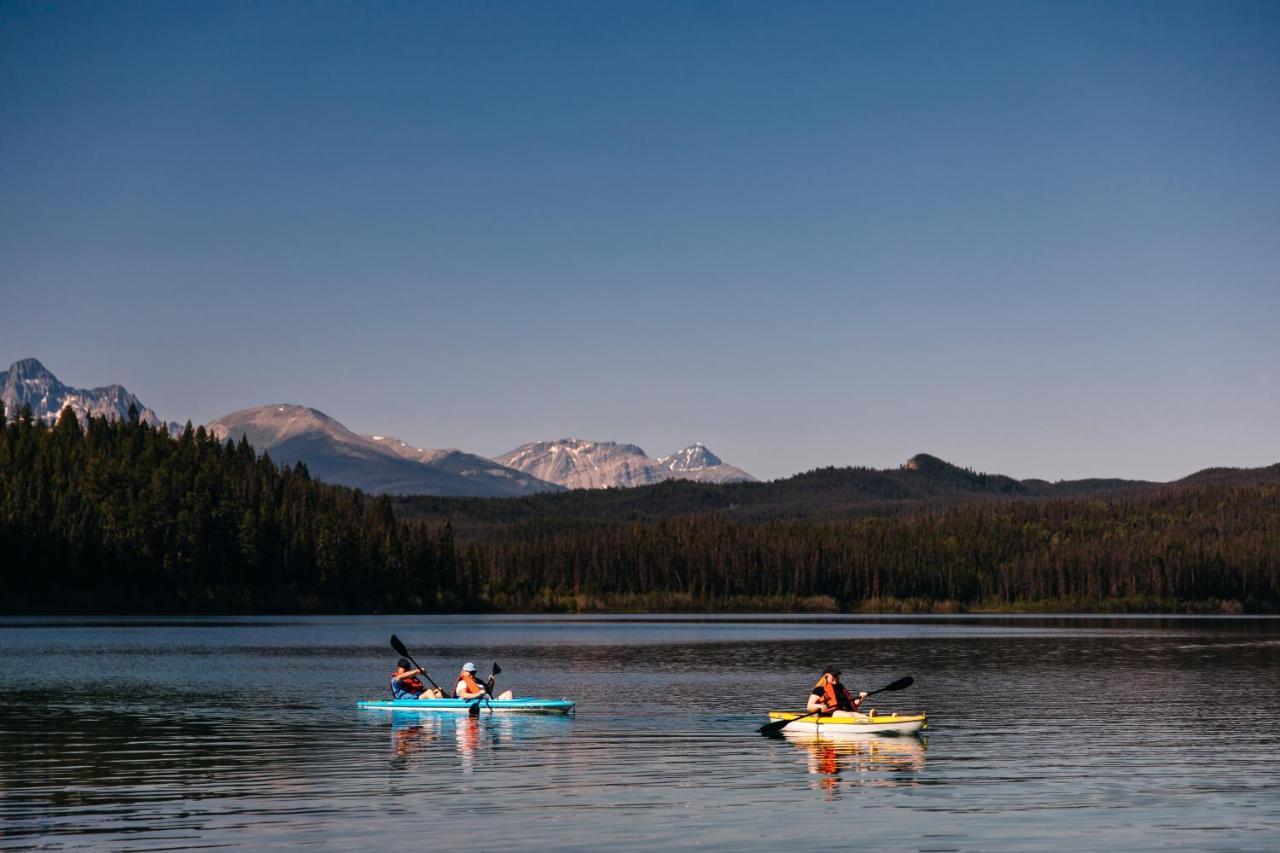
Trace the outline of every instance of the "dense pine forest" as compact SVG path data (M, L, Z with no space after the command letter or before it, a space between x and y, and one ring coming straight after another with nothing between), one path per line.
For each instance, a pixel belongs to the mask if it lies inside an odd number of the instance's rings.
M0 610L11 613L476 611L483 610L1118 610L1266 612L1280 611L1280 466L1244 471L1212 470L1169 485L1116 481L1052 484L976 474L921 456L901 472L829 468L774 483L717 486L689 483L511 499L376 498L313 480L303 466L280 466L242 441L223 443L190 425L177 437L132 419L79 422L69 410L51 427L22 412L10 420L0 411Z

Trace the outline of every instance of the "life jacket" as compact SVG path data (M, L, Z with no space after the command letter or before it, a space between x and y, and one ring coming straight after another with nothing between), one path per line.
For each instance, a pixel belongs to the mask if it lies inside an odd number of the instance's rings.
M402 691L409 692L417 695L425 692L425 686L421 680L416 676L405 676L397 679L394 673L391 677L392 690L394 694L398 682L399 686Z
M814 687L822 687L824 704L828 710L823 713L829 713L833 710L841 710L852 711L856 710L857 704L842 683L834 685L824 676Z
M484 688L477 682L470 672L464 670L459 673L458 681L465 682L468 693L484 692Z

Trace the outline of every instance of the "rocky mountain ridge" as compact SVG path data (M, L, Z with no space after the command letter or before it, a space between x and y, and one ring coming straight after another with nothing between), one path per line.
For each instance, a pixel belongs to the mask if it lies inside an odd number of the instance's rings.
M501 464L570 489L613 488L640 486L676 479L715 483L752 482L756 479L740 468L726 464L699 442L666 457L651 458L637 445L593 441L571 438L527 443L495 458Z
M242 410L220 417L205 426L221 439L237 440L243 435L256 450L269 452L275 461L305 464L312 475L327 482L355 487L371 494L417 494L447 496L507 497L557 490L561 488L477 455L457 450L431 450L416 448L391 437L359 435L319 410L292 404L274 404Z
M5 371L0 373L0 398L9 417L15 417L24 405L30 405L34 418L50 423L54 423L65 406L70 406L82 422L89 416L127 419L130 407L136 407L141 421L156 426L163 424L155 412L141 403L137 397L118 383L90 389L72 387L64 384L36 358L25 358L15 362Z

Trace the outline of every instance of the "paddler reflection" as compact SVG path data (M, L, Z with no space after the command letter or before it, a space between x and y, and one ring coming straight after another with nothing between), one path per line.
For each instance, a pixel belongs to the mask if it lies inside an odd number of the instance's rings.
M574 718L566 715L540 716L489 714L478 717L455 713L440 714L415 710L394 712L391 716L392 728L393 764L401 765L421 752L435 752L437 761L442 747L446 752L452 743L460 769L466 771L475 767L476 756L501 748L510 743L529 738L569 732Z
M464 772L474 769L477 754L483 749L495 750L501 747L504 743L521 737L521 726L538 721L522 720L494 715L482 719L473 717L457 718L455 728L456 746L461 768ZM524 733L529 735L529 729L525 728Z
M871 736L831 738L815 737L812 733L783 731L785 739L807 752L808 773L823 777L815 782L815 787L829 790L835 787L845 775L864 777L850 780L862 785L891 786L910 784L912 780L895 774L908 774L924 769L927 741L917 737L881 737Z
M441 728L441 720L414 713L392 713L392 745L393 749L392 764L397 767L402 766L406 760L430 744L440 740Z

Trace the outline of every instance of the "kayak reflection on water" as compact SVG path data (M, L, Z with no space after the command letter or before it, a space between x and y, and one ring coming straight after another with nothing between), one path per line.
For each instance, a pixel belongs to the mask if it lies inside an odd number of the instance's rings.
M486 714L478 718L450 713L440 714L415 711L394 711L390 714L392 743L392 766L404 770L419 753L436 752L436 759L450 751L451 745L457 757L459 769L466 771L475 767L475 756L487 750L495 750L513 742L548 737L557 738L571 731L572 717L565 715L520 715Z
M927 740L917 737L880 737L869 735L856 738L832 738L816 737L813 733L783 731L786 740L807 752L808 773L823 777L815 782L814 788L831 790L839 786L842 774L848 773L870 777L856 780L857 784L891 787L913 783L911 779L892 776L886 774L910 774L923 770L925 763Z

